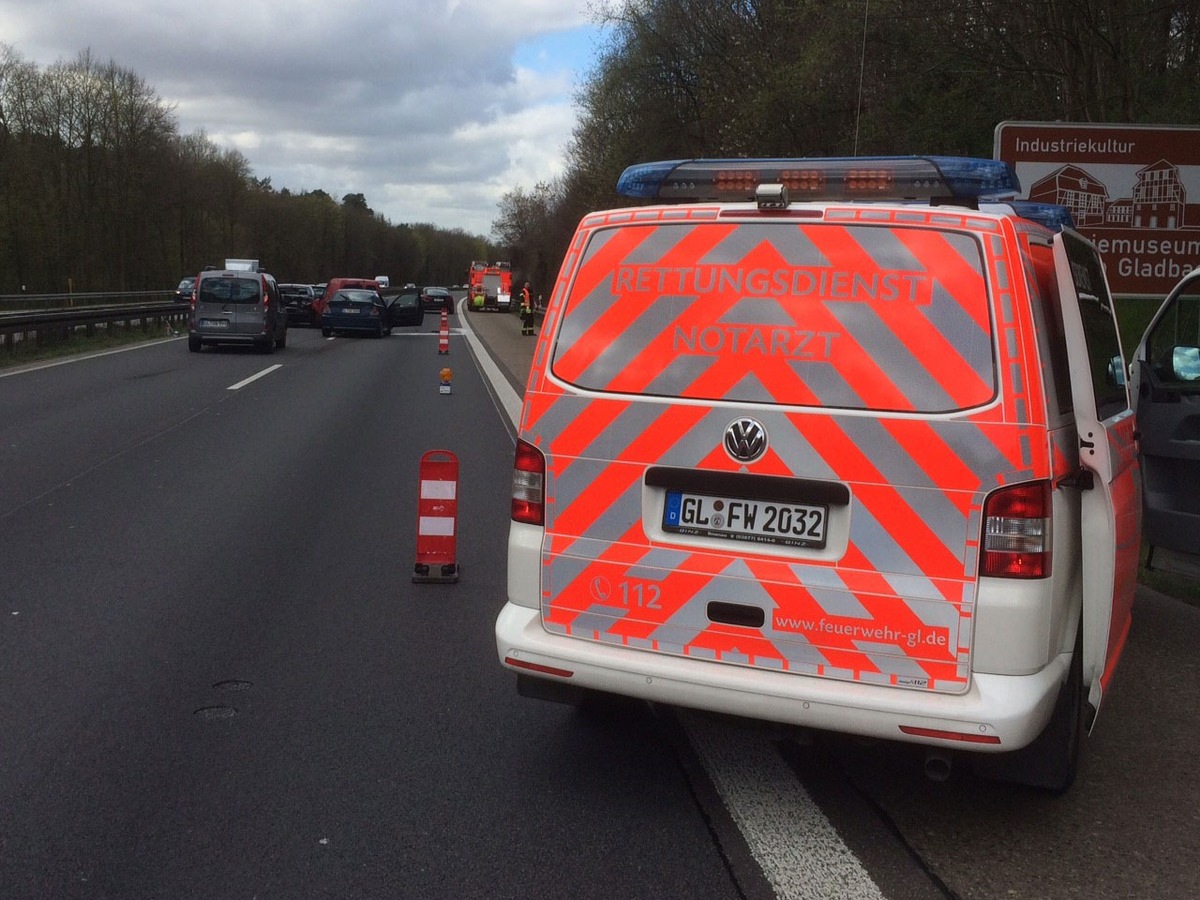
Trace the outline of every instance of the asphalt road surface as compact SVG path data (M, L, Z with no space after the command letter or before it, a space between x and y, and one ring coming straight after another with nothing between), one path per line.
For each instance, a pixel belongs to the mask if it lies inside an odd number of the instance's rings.
M451 316L450 355L438 355L437 318L384 339L323 339L316 330L292 329L287 348L270 356L234 349L189 353L181 340L0 377L0 890L0 898L614 897L1189 898L1200 896L1200 822L1192 776L1200 609L1178 599L1140 591L1130 643L1072 792L1061 798L979 780L960 768L943 784L924 779L916 749L812 735L630 702L591 714L516 697L512 677L497 664L492 625L503 600L513 409L534 346L511 314ZM434 448L459 456L458 584L412 584L419 457ZM452 394L439 393L439 370L453 368Z

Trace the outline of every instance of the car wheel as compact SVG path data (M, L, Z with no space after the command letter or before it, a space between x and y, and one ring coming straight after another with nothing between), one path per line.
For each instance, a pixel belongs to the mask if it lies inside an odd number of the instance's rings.
M200 352L202 348L202 340L197 336L193 336L189 335L188 342L188 349L192 352Z
M273 337L269 337L264 343L260 345L260 350L264 353L269 355L273 353L275 349L276 343Z
M275 346L280 349L286 348L287 338L287 334L285 330L282 336L275 342Z
M1067 680L1061 686L1051 718L1039 736L1027 747L1009 753L977 755L973 765L974 772L982 777L1040 788L1055 794L1062 794L1070 788L1078 771L1087 706L1082 673L1082 624L1079 625Z
M373 337L380 340L384 335L384 327L382 322L378 322Z
M322 328L321 330L322 336L327 338L332 335L332 329L328 328Z

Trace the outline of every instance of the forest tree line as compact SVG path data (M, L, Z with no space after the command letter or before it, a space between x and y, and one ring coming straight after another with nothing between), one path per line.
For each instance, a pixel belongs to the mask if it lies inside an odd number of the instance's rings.
M483 237L427 224L393 224L371 210L363 193L347 194L339 202L321 190L294 194L255 177L246 158L236 150L222 150L202 132L180 135L172 110L139 75L112 62L99 62L88 52L42 69L22 59L16 49L0 43L0 294L160 290L173 289L181 277L231 256L257 258L282 280L316 284L338 274L368 277L381 273L423 283L463 282L471 259L496 258L497 250Z
M137 74L85 53L42 70L0 43L0 292L163 289L198 267L231 255L259 257L284 280L322 281L333 273L386 274L427 283L459 282L465 259L506 257L547 295L574 227L587 211L629 204L613 192L618 174L632 162L693 157L862 155L913 153L991 156L994 128L1003 120L1193 124L1200 118L1200 0L612 0L598 13L610 36L577 91L578 124L566 149L564 175L529 188L515 187L501 201L492 239L426 225L392 224L371 210L362 193L335 199L320 190L294 194L255 177L242 153L220 149L201 132L181 136L171 110Z
M566 171L559 179L506 193L494 228L497 238L510 249L513 264L549 288L576 224L587 211L634 204L614 193L618 175L631 163L685 158L923 154L992 156L995 126L1006 120L1195 125L1200 119L1200 0L616 0L602 16L612 35L577 93L578 122L566 154Z

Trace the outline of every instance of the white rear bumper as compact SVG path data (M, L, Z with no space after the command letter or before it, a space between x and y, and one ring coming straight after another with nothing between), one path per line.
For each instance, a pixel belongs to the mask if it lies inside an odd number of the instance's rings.
M1033 740L1047 723L1071 659L1062 654L1036 674L1018 676L975 674L966 694L951 695L833 680L681 657L550 634L542 628L539 611L507 602L494 626L500 662L516 672L566 684L664 703L832 731L967 750L996 752L1019 749ZM901 732L901 726L961 734L963 739L928 737ZM984 743L964 739L968 735L1000 742ZM571 674L558 676L545 672L546 668Z

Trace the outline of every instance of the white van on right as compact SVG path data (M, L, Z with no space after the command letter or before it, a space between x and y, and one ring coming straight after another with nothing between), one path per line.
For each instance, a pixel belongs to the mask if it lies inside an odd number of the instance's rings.
M496 621L497 654L525 696L576 702L604 692L802 726L927 745L935 770L961 750L985 773L1061 792L1074 778L1081 739L1095 717L1128 633L1140 542L1140 494L1134 426L1116 321L1100 258L1085 238L1015 201L1016 175L1001 161L938 157L667 161L630 167L617 189L642 204L591 213L578 226L549 301L525 392L514 469L506 602Z

